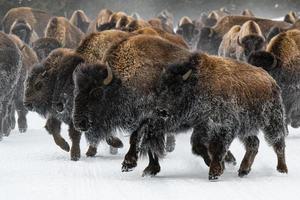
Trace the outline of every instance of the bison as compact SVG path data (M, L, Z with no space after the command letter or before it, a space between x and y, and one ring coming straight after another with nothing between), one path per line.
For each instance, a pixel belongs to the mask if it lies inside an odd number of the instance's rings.
M88 28L87 33L90 33L97 32L98 27L100 27L104 24L108 23L110 16L114 13L111 10L107 9L102 9L98 14L96 18L91 22Z
M26 20L22 19L17 19L12 25L10 29L10 34L13 34L17 36L24 42L27 44L31 45L34 41L38 39L38 37L36 33L31 26Z
M70 23L78 28L84 33L86 33L90 24L90 20L83 10L77 10L75 11L74 11L69 21L70 21Z
M266 44L265 39L258 24L251 20L246 22L241 26L236 25L231 28L228 33L225 34L219 48L219 56L229 57L237 59L243 61L247 61L248 58L251 53L257 51L262 50L265 48Z
M43 37L44 35L44 31L47 25L47 24L51 17L51 15L44 11L32 8L26 7L20 7L16 8L13 8L9 10L3 18L1 23L3 28L3 31L8 34L10 30L13 23L18 19L22 19L29 23L33 30L37 33L38 37Z
M149 151L158 156L155 158L163 157L164 153L164 140L165 134L169 132L176 133L189 128L193 128L191 142L193 149L207 149L207 151L201 151L209 164L209 180L217 180L223 172L224 168L224 158L231 143L236 137L242 141L246 149L245 155L239 169L239 176L243 176L249 173L255 157L258 151L259 141L257 137L259 130L263 131L267 142L273 147L278 159L277 170L282 173L286 173L288 171L285 160L285 137L287 134L287 128L285 122L284 108L282 104L281 93L280 89L275 80L265 71L245 63L221 57L212 56L201 53L195 53L189 57L187 61L182 60L181 62L170 65L164 65L166 70L162 73L161 77L157 83L154 107L150 107L144 118L137 129L138 141L140 151L145 152Z
M215 26L211 27L205 27L201 29L199 39L197 46L197 49L201 50L208 53L216 55L218 52L219 47L223 37L234 25L241 25L245 23L247 21L251 20L257 23L261 29L262 32L264 36L266 36L270 29L275 26L281 28L289 28L291 25L288 23L279 21L275 21L267 19L258 18L245 16L224 16Z
M191 49L195 49L197 44L198 38L199 40L199 35L200 31L192 21L189 17L182 17L180 21L177 28L176 33L182 36L188 44Z
M283 105L284 103L287 119L287 124L289 124L293 127L296 128L300 127L300 110L299 106L300 96L300 92L298 87L300 78L299 70L300 58L300 30L292 30L280 34L273 38L268 45L266 51L261 51L252 53L249 58L248 62L256 66L261 67L264 69L276 80L282 91Z
M0 83L1 81L0 88L1 92L0 97L0 140L2 140L3 136L9 134L12 128L11 119L12 121L10 112L12 112L13 108L13 99L22 68L22 54L20 50L17 45L13 42L7 34L0 32Z

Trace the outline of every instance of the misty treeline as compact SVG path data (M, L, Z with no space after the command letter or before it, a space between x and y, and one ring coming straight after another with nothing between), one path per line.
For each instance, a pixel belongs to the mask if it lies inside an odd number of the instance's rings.
M300 0L245 0L0 0L0 17L3 17L10 8L23 6L27 6L48 11L54 15L59 15L69 17L74 10L81 9L85 11L91 18L95 17L99 10L103 8L108 8L117 11L121 10L129 13L136 12L145 18L154 16L164 9L167 9L173 13L176 19L184 15L187 15L191 17L197 17L203 12L222 7L225 7L229 10L241 10L247 8L253 10L256 15L264 17L277 17L286 14L289 10L300 11Z

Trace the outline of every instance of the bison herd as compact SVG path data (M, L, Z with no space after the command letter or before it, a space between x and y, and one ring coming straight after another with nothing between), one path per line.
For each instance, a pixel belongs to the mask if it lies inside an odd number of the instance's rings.
M46 129L60 148L70 153L71 160L79 160L81 155L80 144L81 137L83 133L89 146L86 155L92 157L96 155L99 143L105 141L110 147L110 153L115 154L124 144L115 134L117 129L122 129L130 133L130 146L122 164L122 171L130 171L136 166L140 155L148 155L149 163L142 174L153 176L160 172L159 159L175 149L175 135L192 128L191 149L194 154L202 157L209 169L209 180L216 180L221 176L225 168L225 162L235 164L235 158L228 148L236 137L243 143L246 151L238 172L241 177L247 175L250 171L259 147L258 132L262 131L267 142L273 148L277 158L277 170L282 173L288 173L285 157L285 138L288 134L288 124L297 129L300 125L300 22L296 13L290 12L280 21L258 18L249 9L239 13L222 9L204 13L194 21L185 15L174 29L174 16L165 10L152 19L145 20L136 13L129 15L123 12L116 12L106 9L101 10L95 19L91 20L82 10L75 11L69 19L59 16L53 16L47 12L26 7L20 7L9 10L1 21L0 44L0 141L4 136L8 136L17 123L20 132L26 132L27 128L26 116L29 111L36 112L46 119ZM71 147L60 134L62 123L68 125ZM17 111L18 120L14 119Z

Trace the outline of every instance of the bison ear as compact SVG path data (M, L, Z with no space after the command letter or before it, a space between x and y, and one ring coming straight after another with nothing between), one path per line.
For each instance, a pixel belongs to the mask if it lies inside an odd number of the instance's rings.
M251 53L248 59L248 63L255 66L260 67L261 67L267 71L271 71L272 70L278 66L280 62L280 59L278 58L273 54L269 52L263 51L259 51Z

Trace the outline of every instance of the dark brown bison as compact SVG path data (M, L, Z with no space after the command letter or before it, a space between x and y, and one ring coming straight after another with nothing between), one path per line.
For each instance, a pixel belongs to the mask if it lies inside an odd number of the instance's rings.
M78 28L84 33L86 33L90 24L91 20L88 17L83 10L78 10L74 11L69 21L70 21L70 23Z
M11 27L14 22L18 19L22 19L29 23L30 25L40 38L44 36L44 31L47 25L47 24L51 17L51 15L44 11L27 7L19 7L17 8L13 8L9 10L3 18L2 20L2 24L3 30L5 33L9 33Z
M16 44L9 38L9 36L2 32L0 32L0 91L1 89L0 96L0 140L2 140L3 136L9 134L12 128L12 118L11 113L14 108L12 103L16 88L17 88L17 84L20 77L22 66L22 54L20 50Z
M249 58L248 62L256 66L264 68L277 82L281 88L283 101L287 118L287 123L296 128L300 127L300 110L299 106L300 96L300 92L298 87L300 78L300 70L300 31L298 30L292 30L280 34L273 38L268 45L266 51L254 52Z
M255 157L258 151L259 141L257 137L259 130L262 130L267 141L274 149L278 159L277 170L282 173L286 173L288 171L285 160L285 137L287 133L282 102L280 89L273 78L265 71L245 63L238 62L232 59L223 58L199 53L190 56L188 60L167 66L165 71L162 74L157 84L154 106L150 108L137 129L139 149L144 152L150 151L159 157L164 156L164 138L166 133L170 132L174 133L193 128L193 133L191 139L191 143L194 149L207 149L204 156L210 164L209 175L210 180L218 179L222 174L224 169L224 158L229 147L234 138L239 138L244 144L246 152L239 170L239 176L243 176L249 173Z
M197 49L207 52L211 54L216 54L218 53L218 49L224 35L235 25L241 25L245 23L247 21L251 20L257 23L259 26L264 36L266 36L270 29L275 26L279 28L289 28L291 25L288 23L280 21L275 21L267 19L258 18L245 16L224 16L215 26L211 27L205 27L201 29L200 34L199 41L197 47Z

